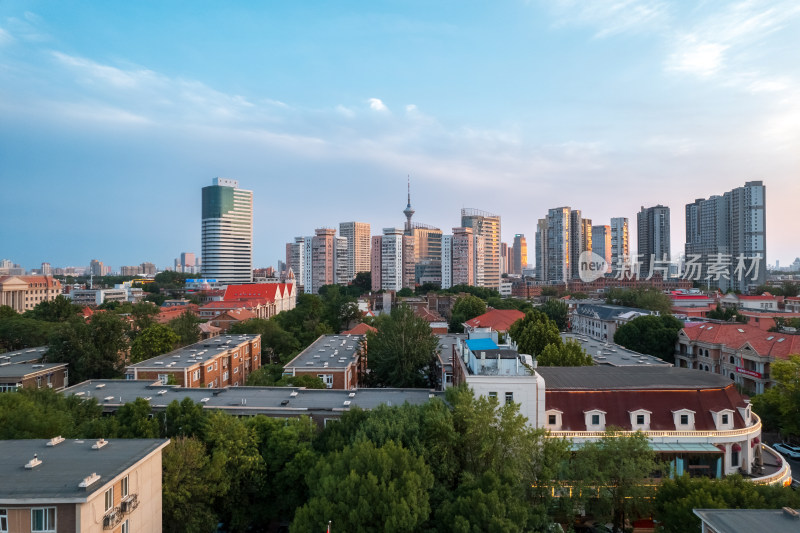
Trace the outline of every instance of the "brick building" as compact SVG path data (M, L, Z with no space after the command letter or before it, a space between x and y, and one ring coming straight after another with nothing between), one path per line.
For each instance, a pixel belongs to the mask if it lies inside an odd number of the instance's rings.
M292 376L308 375L321 378L328 389L355 389L359 380L359 376L366 371L366 341L363 335L342 335L323 335L284 366L283 376Z
M34 388L51 388L57 390L62 390L68 386L68 363L4 363L0 362L0 392L11 392L23 388L29 389Z
M224 335L210 338L165 354L126 367L126 379L160 381L164 384L172 382L188 388L236 386L244 385L248 376L261 366L260 350L261 346L261 335L244 335Z

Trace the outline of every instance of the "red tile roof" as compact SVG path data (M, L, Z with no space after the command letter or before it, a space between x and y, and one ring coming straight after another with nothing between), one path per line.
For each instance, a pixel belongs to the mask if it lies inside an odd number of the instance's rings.
M771 357L781 359L787 359L790 354L800 354L800 335L791 335L783 333L766 331L755 325L734 323L726 324L706 323L691 327L685 327L681 330L691 341L712 344L724 345L734 350L742 349L747 344L762 357Z
M360 323L351 329L347 331L343 331L342 334L364 335L368 332L373 332L373 333L377 332L377 329L365 323Z
M676 429L672 411L687 409L695 412L695 430L702 431L716 429L711 411L730 409L735 411L733 418L736 429L745 427L743 419L736 408L747 406L733 384L721 389L679 390L622 390L586 391L546 390L545 394L546 410L556 409L562 411L562 431L587 431L584 412L594 410L604 410L606 427L613 425L628 430L632 429L629 411L642 410L650 411L650 429L667 431Z
M223 298L224 301L232 301L255 298L262 299L272 302L279 298L283 298L287 296L291 290L290 284L282 283L257 283L253 284L228 285Z
M509 310L491 309L485 313L466 322L467 327L478 328L486 328L487 327L499 332L503 332L507 331L513 323L521 319L526 315L520 311L513 309Z
M199 307L195 304L188 304L190 305L177 306L166 308L161 308L159 313L155 318L156 322L163 324L168 322L171 320L180 316L185 312L196 314Z

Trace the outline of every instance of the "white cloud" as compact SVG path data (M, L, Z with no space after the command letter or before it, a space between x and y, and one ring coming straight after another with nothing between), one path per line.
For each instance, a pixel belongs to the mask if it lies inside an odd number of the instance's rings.
M369 98L368 101L370 109L374 111L383 112L388 112L388 107L380 99L376 98Z
M4 29L0 27L0 46L10 43L14 40L10 33Z
M701 76L709 76L715 74L723 66L724 54L728 46L719 43L701 42L692 34L683 38L676 51L672 53L667 62L667 69L673 71L684 72Z
M556 26L592 26L598 28L595 37L602 38L624 33L637 33L650 30L654 27L662 27L669 18L668 4L660 0L559 0L554 3L547 3L555 16Z
M337 113L338 113L348 118L352 118L355 116L355 112L351 109L344 106L340 104L341 105L337 105L335 109Z

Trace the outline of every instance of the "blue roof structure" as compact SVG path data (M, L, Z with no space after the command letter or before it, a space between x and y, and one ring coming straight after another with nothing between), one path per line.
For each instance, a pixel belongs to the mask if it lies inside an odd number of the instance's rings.
M467 346L471 351L482 350L492 350L499 349L498 345L490 338L481 338L477 339L471 339L466 341Z

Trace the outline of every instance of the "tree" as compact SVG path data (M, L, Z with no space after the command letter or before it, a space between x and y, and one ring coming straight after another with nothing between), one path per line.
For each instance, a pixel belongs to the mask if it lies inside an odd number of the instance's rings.
M26 317L49 322L63 322L76 315L79 311L80 307L72 303L70 299L62 295L58 295L54 300L45 300L39 303L32 309L24 313Z
M7 318L13 317L17 317L17 312L11 307L7 305L0 305L0 320Z
M290 529L291 532L322 531L331 520L336 530L355 532L384 531L389 533L416 532L428 518L430 511L428 490L433 486L433 477L429 468L421 458L391 441L379 448L369 441L362 441L319 460L307 475L307 483L310 497L307 503L298 509Z
M748 321L748 317L742 314L735 308L722 308L719 303L715 308L707 313L708 318L727 321L734 320L738 322L747 323Z
M148 401L142 398L138 398L133 402L129 402L119 408L114 418L115 426L114 436L118 438L157 438L161 435L158 420L151 415L153 415L151 407Z
M435 356L438 345L438 338L433 334L429 325L425 320L416 316L411 308L405 305L393 307L390 314L379 317L378 333L369 332L366 337L369 348L368 367L370 371L370 379L374 385L389 387L434 387L436 383Z
M660 530L666 533L682 533L686 531L696 531L700 529L700 519L693 513L693 509L701 508L708 509L727 509L731 508L752 509L778 509L785 506L796 508L800 507L800 495L789 487L760 485L744 479L738 475L729 476L719 480L702 477L692 478L685 474L675 479L665 479L661 484L656 494L654 506L654 516L660 523Z
M568 339L560 345L556 344L547 344L536 359L539 366L591 366L594 364L591 356L585 351L580 342L572 339Z
M212 509L215 501L222 495L220 490L225 473L220 455L214 461L207 455L205 446L197 438L177 437L164 449L162 462L163 466L162 494L163 502L163 530L175 532L203 532L210 533L216 530L218 519Z
M271 319L276 321L278 325L297 340L300 349L307 347L321 335L334 333L333 326L328 324L324 319L325 310L323 302L319 296L312 294L302 294L297 297L296 308L281 312Z
M56 325L54 323L28 318L15 313L10 317L0 319L0 346L6 350L11 351L26 348L40 346L47 344L50 335Z
M559 294L559 289L555 287L551 286L546 286L541 288L541 296L553 297L557 297Z
M158 356L173 350L180 340L178 335L170 328L162 324L154 323L139 333L131 344L131 348L130 352L131 362L136 363Z
M609 304L614 304L656 311L662 314L671 314L672 302L668 295L653 287L627 289L613 288L608 291L606 302Z
M463 323L485 313L486 311L486 302L480 298L471 294L467 294L456 301L453 307L452 312L450 326L451 331L459 332L463 330Z
M370 292L372 290L371 273L370 271L365 271L361 272L357 272L355 277L351 283L352 286L358 288L361 294L365 294Z
M144 330L155 322L155 317L160 313L160 308L149 301L142 301L131 306L130 313L133 318L133 329L138 332Z
M629 435L619 433L613 429L608 429L602 438L584 443L574 457L572 471L583 487L583 498L592 498L592 508L596 517L603 521L613 521L615 531L622 531L627 520L645 516L649 513L653 491L652 485L643 482L665 466L659 464L645 434L640 432Z
M276 317L268 320L262 319L253 319L233 324L228 331L233 334L260 334L263 360L268 364L287 363L301 351L302 346L297 337L282 328ZM284 311L282 314L292 311Z
M84 400L76 396L66 396L52 390L53 389L24 389L11 393L0 393L0 439L46 439L60 435L69 438L98 436L93 431L99 421L102 426L102 409L95 399ZM107 432L103 431L102 436L109 436Z
M640 353L649 354L670 362L674 361L674 353L679 331L683 327L683 323L671 315L646 315L637 317L629 322L618 327L614 335L614 342L626 348Z
M399 297L413 297L415 293L413 292L411 288L407 287L404 287L397 291L396 296Z
M51 337L47 354L48 361L57 362L67 362L70 366L70 376L76 383L89 379L107 379L119 377L124 367L124 358L129 346L127 324L118 316L109 312L93 314L88 324L77 317L59 325Z
M566 303L560 300L552 299L537 308L537 309L547 315L556 325L560 331L566 331L568 324L568 307Z
M526 314L525 318L517 321L509 329L509 334L513 340L517 343L519 352L531 355L536 358L544 349L548 344L554 344L560 348L562 341L556 324L540 311L536 310L532 310Z
M193 313L187 310L177 317L169 321L168 326L178 337L177 346L186 346L194 343L200 341L200 331L198 326L203 321Z
M762 394L752 398L753 410L763 417L763 422L771 429L778 429L783 435L800 436L800 384L800 355L793 354L786 360L776 361L771 364L771 378L777 383Z
M187 397L179 402L175 399L168 405L164 415L164 435L167 437L196 437L202 439L204 438L207 425L207 415L201 404L196 403Z

